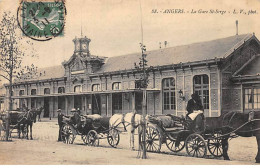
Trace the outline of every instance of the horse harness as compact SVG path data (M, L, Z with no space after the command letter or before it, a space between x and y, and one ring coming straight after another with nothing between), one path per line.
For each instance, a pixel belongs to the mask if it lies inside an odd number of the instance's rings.
M133 132L139 125L139 124L135 126L135 119L136 111L133 116L131 118L131 123L126 122L128 123L128 125L124 124L126 123L125 119L125 115L127 114L123 114L123 118L122 123L124 127L124 131L127 131L126 128L128 126L131 124L133 127L131 131L132 134Z

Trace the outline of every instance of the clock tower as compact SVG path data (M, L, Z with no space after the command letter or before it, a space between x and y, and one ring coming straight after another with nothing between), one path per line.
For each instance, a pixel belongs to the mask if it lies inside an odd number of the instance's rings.
M76 36L75 39L73 41L75 46L74 53L81 53L85 56L89 56L90 55L89 50L89 44L91 40L85 36L86 37L77 38Z

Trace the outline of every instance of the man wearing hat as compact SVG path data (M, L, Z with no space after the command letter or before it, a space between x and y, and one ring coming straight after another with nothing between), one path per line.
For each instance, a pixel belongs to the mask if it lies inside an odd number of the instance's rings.
M73 123L77 126L75 127L80 128L81 123L80 110L78 109L77 111L74 107L71 111L73 114L74 112L73 117Z
M62 132L62 128L63 122L62 124L64 114L62 114L61 109L59 109L57 110L58 114L58 117L59 131L58 141L62 141L61 132Z
M187 115L188 115L194 112L195 111L201 110L202 111L204 110L203 107L201 100L198 94L196 93L194 93L190 96L193 98L189 100L187 105L187 109L188 113Z

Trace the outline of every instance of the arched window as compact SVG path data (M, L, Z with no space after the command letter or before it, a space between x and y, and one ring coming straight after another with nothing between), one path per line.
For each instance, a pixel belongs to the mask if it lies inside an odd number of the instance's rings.
M65 87L59 87L58 89L58 93L65 93Z
M114 82L112 85L112 90L121 90L121 82Z
M24 90L20 90L19 92L19 96L25 95L24 94Z
M168 110L176 110L176 105L175 88L175 82L174 78L165 78L165 80L164 78L162 82L163 98L163 110L167 111Z
M36 89L31 89L31 95L36 95L37 93L36 94Z
M204 109L209 109L209 79L208 75L204 74L205 75L198 75L194 76L193 80L194 92L198 94L200 96Z
M49 88L45 88L44 90L44 94L50 94L50 89Z
M76 85L74 88L74 92L82 92L82 85Z
M101 89L100 88L100 84L93 84L92 87L92 91L100 91Z

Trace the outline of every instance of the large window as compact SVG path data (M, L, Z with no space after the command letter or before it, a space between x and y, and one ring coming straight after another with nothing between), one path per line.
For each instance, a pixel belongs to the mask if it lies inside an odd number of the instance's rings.
M50 94L50 89L49 88L45 88L44 90L44 94Z
M20 90L19 92L19 96L25 95L24 94L24 90Z
M246 110L255 109L260 109L260 88L245 88L244 93L245 97L244 95L244 107Z
M194 76L193 80L194 92L198 94L200 96L203 106L204 109L209 109L209 79L208 75L197 75L195 76Z
M59 87L58 89L58 93L65 93L65 88L63 87Z
M175 88L175 82L174 78L165 78L167 79L163 79L162 83L163 95L163 109L166 110L174 110L176 109L176 105Z
M92 87L92 91L100 91L100 84L93 84Z
M78 85L74 87L74 92L82 92L82 85Z
M36 95L36 89L31 89L31 95Z
M116 82L112 84L112 90L121 90L121 82Z

